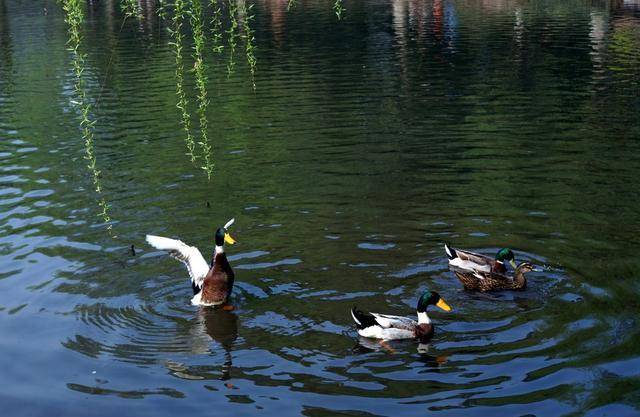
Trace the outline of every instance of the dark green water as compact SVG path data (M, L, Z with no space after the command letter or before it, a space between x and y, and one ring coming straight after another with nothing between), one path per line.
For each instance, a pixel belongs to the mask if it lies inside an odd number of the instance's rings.
M333 416L337 415L550 416L560 415L629 416L640 414L640 259L640 4L636 1L346 1L346 20L336 21L331 2L301 1L288 13L285 1L258 1L254 9L258 65L255 93L241 53L234 74L227 78L224 59L209 60L209 121L215 167L212 180L188 160L175 97L174 58L165 26L149 13L143 22L126 21L109 1L95 3L83 28L88 98L94 101L96 155L103 193L97 196L86 164L73 88L74 80L64 18L56 2L0 0L0 404L3 416L222 415ZM144 244L146 232L180 238L210 254L215 229L233 216L238 244L227 250L236 273L235 313L205 310L189 305L191 291L184 266ZM544 272L530 273L527 291L486 296L465 292L448 268L441 245L445 240L459 247L493 252L504 245L515 249L518 258L544 266ZM426 353L418 352L416 342L392 343L395 354L357 338L348 311L351 306L413 316L417 297L427 288L438 291L454 308L453 313L432 312L438 330ZM99 197L109 202L110 231L100 214ZM187 90L193 106L193 74L187 71Z

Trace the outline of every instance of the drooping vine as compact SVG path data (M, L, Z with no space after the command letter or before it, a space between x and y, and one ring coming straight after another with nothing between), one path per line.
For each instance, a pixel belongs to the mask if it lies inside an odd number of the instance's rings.
M334 4L333 9L339 21L342 19L346 10L343 5L343 0L335 0Z
M195 144L191 131L191 117L188 108L188 102L184 86L184 79L183 44L183 39L182 28L186 12L185 7L185 0L176 0L174 4L174 13L172 17L172 26L169 30L172 37L171 45L173 45L174 49L176 70L175 68L176 91L177 101L176 107L180 110L182 127L185 133L185 141L187 149L187 154L191 159L192 163L196 161Z
M176 106L179 110L180 120L188 156L194 164L202 157L202 168L210 179L214 165L212 158L213 145L209 137L207 113L209 103L207 66L205 62L206 26L203 22L207 14L203 8L203 2L209 2L211 14L211 46L206 46L217 55L228 51L227 76L232 76L236 66L236 55L240 42L244 42L244 50L253 88L256 89L255 78L257 66L255 34L252 26L255 16L253 12L254 4L248 5L243 1L233 0L157 0L155 10L159 18L169 22L170 44L173 48L175 59ZM91 172L96 192L101 193L102 189L95 151L94 138L95 120L92 120L92 106L87 99L83 77L85 55L80 52L81 27L84 17L85 0L59 0L63 6L69 29L71 49L73 53L73 68L76 79L75 87L78 98L74 103L78 107L81 118L80 124L85 145L85 157L88 162L87 166ZM191 26L193 37L193 49L195 89L195 101L197 108L200 137L196 142L190 106L190 101L185 78L189 72L185 68L184 48L191 43L185 36L188 31L185 21ZM143 17L143 8L138 0L118 0L125 19ZM108 204L101 198L102 216L109 221ZM296 0L288 0L288 8L294 7Z
M162 20L166 20L168 4L167 6L167 0L158 0L157 14L160 19Z
M242 4L242 12L245 17L243 20L243 26L245 45L245 52L248 66L250 71L253 89L256 90L255 79L255 75L257 64L257 60L254 53L255 47L255 38L250 25L255 16L252 11L254 5L252 3L248 8L244 2Z
M204 62L203 53L205 49L205 40L202 17L202 9L201 0L191 0L191 8L190 13L194 44L193 48L194 70L197 92L198 111L200 132L201 137L198 143L201 148L203 160L203 168L210 180L213 169L213 163L211 160L211 154L212 148L208 136L208 129L207 110L209 102L207 96L207 81L206 66Z
M233 73L235 66L235 51L237 43L238 31L238 25L237 16L238 8L236 0L228 0L228 10L230 22L230 26L227 32L228 36L227 41L228 42L229 58L227 66L227 72L229 77Z
M222 20L222 12L217 0L210 0L211 6L213 10L211 22L212 30L212 49L214 53L219 54L223 52L224 48L223 43Z
M125 18L133 17L138 18L142 18L142 10L137 0L121 0L121 9L125 16Z
M62 4L69 35L68 48L72 55L72 66L75 79L74 84L75 99L73 103L80 113L80 127L84 144L85 153L84 158L87 162L87 167L91 175L94 189L98 196L98 205L102 211L98 214L106 224L110 221L109 206L102 194L102 189L100 177L100 171L97 167L97 159L95 149L94 129L96 121L92 119L91 106L87 97L86 87L83 75L85 66L85 55L81 50L81 26L84 20L83 0L63 0ZM111 230L112 224L106 229Z

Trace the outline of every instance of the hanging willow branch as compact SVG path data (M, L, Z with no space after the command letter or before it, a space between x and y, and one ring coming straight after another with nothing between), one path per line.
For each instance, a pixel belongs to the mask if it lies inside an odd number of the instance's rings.
M211 7L213 11L211 23L212 29L211 28L212 36L212 49L214 53L219 54L223 52L224 48L223 43L222 20L222 12L217 0L210 0Z
M161 20L166 20L168 4L167 6L167 0L158 0L158 5L156 13Z
M237 15L238 9L236 0L228 0L228 9L230 22L230 26L227 31L228 37L229 60L227 66L227 72L229 77L233 73L235 66L235 51L237 43L238 31L238 26Z
M131 17L142 18L142 10L137 0L121 0L121 9L125 16L125 19Z
M184 88L184 67L182 50L183 48L183 40L182 29L185 13L185 5L184 0L176 0L174 4L174 14L172 18L172 28L169 30L173 40L170 44L174 46L175 62L176 67L175 71L176 87L176 94L178 101L176 105L181 114L181 122L185 135L185 142L188 150L187 154L191 159L192 163L196 161L195 148L195 143L191 131L191 117L188 111L188 102Z
M343 5L343 0L335 0L334 4L333 9L339 21L342 19L346 10Z
M207 81L206 66L204 62L203 55L205 47L205 38L203 29L201 0L192 0L191 21L194 43L194 70L196 85L198 92L197 96L199 121L201 140L198 142L201 148L204 164L201 168L205 170L209 180L213 169L213 163L211 159L212 148L208 138L208 129L207 110L209 102L207 96Z
M257 60L254 53L255 47L255 39L250 24L255 16L252 11L254 5L252 4L247 8L245 3L242 3L242 11L245 16L243 23L243 27L245 43L245 53L251 76L253 89L256 90L255 75L257 64Z
M76 99L73 103L80 112L81 119L80 126L84 142L85 152L84 158L87 162L87 168L91 174L95 192L99 195L98 202L101 212L98 214L106 224L111 220L109 214L109 206L105 199L101 196L102 192L102 188L100 178L100 171L97 167L97 160L95 151L94 128L96 121L91 119L91 106L88 101L87 97L86 88L83 76L85 63L85 56L81 51L81 36L80 31L84 18L83 4L82 0L63 0L62 5L65 15L65 21L68 25L69 42L68 40L69 49L72 54L72 62L73 72L75 77L74 88ZM108 225L108 230L111 230L112 226Z

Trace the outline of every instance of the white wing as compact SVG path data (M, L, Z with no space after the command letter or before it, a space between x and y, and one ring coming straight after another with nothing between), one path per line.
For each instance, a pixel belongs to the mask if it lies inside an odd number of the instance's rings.
M209 266L199 250L195 247L186 245L183 241L152 235L147 235L146 240L150 245L157 249L167 251L169 255L179 260L185 264L187 268L192 281L201 288L203 281L209 270Z
M235 221L235 218L233 218L227 222L223 227L224 229L228 229Z

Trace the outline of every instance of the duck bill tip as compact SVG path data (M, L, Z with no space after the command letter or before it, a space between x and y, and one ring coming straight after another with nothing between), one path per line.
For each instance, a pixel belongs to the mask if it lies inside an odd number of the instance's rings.
M232 245L236 243L236 241L234 238L233 239L229 233L225 233L224 239L225 243Z
M447 312L453 311L452 310L452 308L442 299L441 299L437 302L436 306L441 309Z

